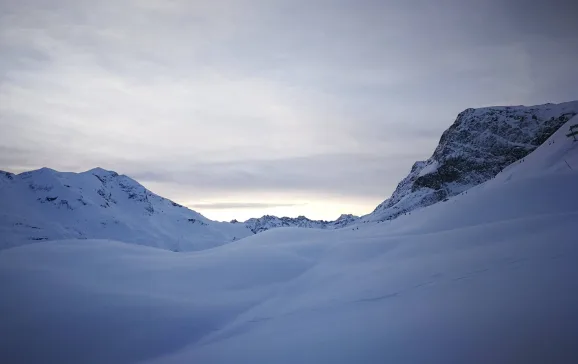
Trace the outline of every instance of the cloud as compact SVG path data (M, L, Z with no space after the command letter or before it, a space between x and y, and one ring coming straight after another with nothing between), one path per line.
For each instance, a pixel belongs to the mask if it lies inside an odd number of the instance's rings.
M189 164L185 167L176 165L158 166L155 172L138 172L138 169L127 175L145 183L149 182L160 183L179 183L185 185L193 192L216 197L215 193L226 191L256 193L264 191L297 193L302 190L319 195L381 197L385 188L393 189L403 174L407 174L417 155L401 154L394 157L385 158L368 155L328 154L323 155L279 159L247 160L237 162L203 163Z
M186 205L193 209L219 210L222 209L263 209L275 207L280 207L301 206L305 204L272 203L245 202L217 202L213 203L198 203Z
M290 199L297 195L318 196L320 206L329 195L348 201L365 199L384 200L416 160L428 158L442 133L464 108L497 104L532 104L576 99L578 78L573 60L578 56L576 23L569 18L576 6L570 1L539 2L503 1L465 2L456 0L430 1L321 1L245 0L204 1L196 0L54 1L26 0L4 4L0 20L0 132L0 169L19 171L46 166L63 170L84 171L97 165L125 173L152 185L178 201L236 195L231 200L246 201L240 194L278 194Z

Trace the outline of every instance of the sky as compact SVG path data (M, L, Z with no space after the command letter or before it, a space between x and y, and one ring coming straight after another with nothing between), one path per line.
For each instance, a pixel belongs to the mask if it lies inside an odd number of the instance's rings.
M245 219L269 214L333 220L343 213L367 214L389 196L416 160L429 159L442 133L464 108L497 105L528 105L578 100L578 6L571 1L492 0L471 2L459 0L307 0L51 0L0 0L0 169L17 173L46 166L61 171L84 171L97 166L133 177L154 192L218 220Z

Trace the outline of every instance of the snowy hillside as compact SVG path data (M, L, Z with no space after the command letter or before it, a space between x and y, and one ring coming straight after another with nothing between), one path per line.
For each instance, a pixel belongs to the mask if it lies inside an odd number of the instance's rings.
M5 172L0 173L0 199L2 206L0 213L0 249L33 242L48 240L78 238L82 239L95 238L110 239L180 251L198 250L213 247L251 235L251 231L243 225L216 222L209 220L198 213L153 193L128 177L98 168L82 173L64 173L45 168L16 175Z
M431 205L458 194L493 177L511 163L522 158L539 146L563 124L578 113L578 101L559 104L549 104L526 107L526 106L490 107L475 109L468 109L459 114L453 125L443 133L437 148L428 160L416 162L411 169L411 173L400 182L390 198L381 203L373 212L363 217L360 221L382 221L391 219L419 208Z
M0 199L4 208L0 212L0 249L40 241L75 238L88 239L111 239L179 251L201 250L224 244L277 227L292 227L334 229L347 225L359 217L344 214L334 221L311 220L303 216L297 218L266 216L250 219L243 223L234 221L230 223L212 221L196 212L151 192L129 177L99 168L81 173L60 172L46 168L16 175L0 170Z
M330 230L287 228L273 229L233 243L198 252L180 253L111 241L60 241L29 245L3 250L0 254L0 362L191 363L578 363L578 292L575 288L578 277L578 252L576 223L578 216L578 143L565 136L570 124L578 124L577 116L529 155L505 169L494 178L444 202L420 209L388 222L359 224L359 229Z
M198 213L152 193L130 178L98 168L79 174L58 172L46 168L17 175L0 171L0 200L4 206L0 213L0 249L38 241L75 238L88 239L110 239L180 251L200 250L217 246L274 228L287 227L334 229L355 225L359 222L385 221L444 200L492 178L509 164L524 157L542 143L567 120L578 112L578 101L556 105L550 104L527 107L495 107L464 110L450 128L443 133L438 146L429 160L415 163L409 175L401 181L391 197L378 206L372 213L361 218L351 215L343 215L335 221L310 220L302 215L296 218L268 216L230 223L211 221Z

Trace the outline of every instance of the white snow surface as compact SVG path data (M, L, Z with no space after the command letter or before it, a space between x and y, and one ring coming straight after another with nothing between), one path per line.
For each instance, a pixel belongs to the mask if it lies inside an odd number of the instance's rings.
M40 241L77 238L83 239L92 238L112 239L177 251L201 250L224 244L254 234L244 225L211 221L198 213L153 193L129 177L99 168L80 173L60 172L46 168L14 175L4 172L0 173L0 199L2 206L0 213L0 249Z
M181 253L109 240L63 240L24 245L0 251L0 363L438 363L578 363L578 291L575 284L578 278L578 170L567 167L578 163L578 144L565 136L569 125L578 122L576 117L528 157L504 170L497 177L448 200L416 211L389 222L360 224L354 229L333 230L278 228L209 250Z

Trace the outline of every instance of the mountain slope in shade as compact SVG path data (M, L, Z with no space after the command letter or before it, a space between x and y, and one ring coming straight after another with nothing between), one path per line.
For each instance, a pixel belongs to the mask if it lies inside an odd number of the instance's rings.
M460 113L453 125L442 134L440 141L432 156L428 160L416 162L411 169L411 173L400 182L391 197L376 207L372 213L362 217L361 221L381 221L388 220L417 209L437 203L490 179L511 163L524 157L538 147L562 125L578 113L578 101L557 104L548 104L532 106L520 106L488 107L476 109L468 109Z
M0 250L0 362L12 363L63 362L174 364L187 363L495 363L578 363L578 293L576 289L578 250L576 226L578 219L578 169L578 144L566 136L568 123L531 154L503 170L496 177L442 203L423 208L389 222L360 224L359 229L322 230L318 229L278 228L209 250L181 254L114 241L57 241Z
M0 213L0 249L37 241L76 238L82 239L93 238L111 239L179 251L200 250L224 244L253 234L248 228L242 225L211 221L198 213L153 193L129 177L99 168L81 173L58 172L47 168L28 172L17 175L5 172L0 173L0 199L2 206Z

